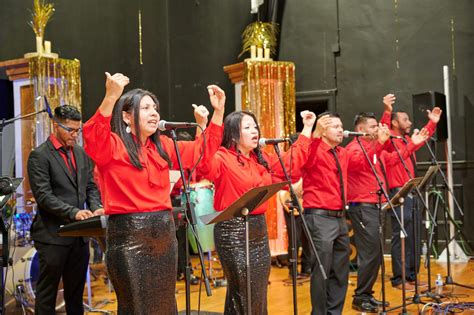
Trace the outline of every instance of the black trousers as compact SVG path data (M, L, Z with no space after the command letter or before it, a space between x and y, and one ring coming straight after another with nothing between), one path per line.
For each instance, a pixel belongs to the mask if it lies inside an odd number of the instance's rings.
M62 277L64 292L64 297L66 305L66 311L68 315L84 314L83 301L83 295L89 258L89 250L88 243L84 243L83 238L77 238L72 245L65 246L48 244L35 242L35 247L37 251L39 260L39 276L36 287L36 293L35 314L40 315L52 315L56 314L55 310L58 287Z
M295 221L296 249L298 255L298 248L302 247L301 266L301 272L304 273L310 274L313 263L312 253L306 236L303 231L302 222L301 216L296 216ZM291 246L292 242L291 223L291 217L288 212L284 211L285 223L286 221L288 236L288 257L292 258ZM291 263L289 265L290 270L291 272Z
M379 234L379 211L375 204L373 207L357 205L359 206L349 206L348 215L351 220L354 231L354 239L357 250L357 263L358 267L357 286L355 290L354 299L367 300L371 298L373 293L372 289L376 281L381 263L381 252Z
M324 215L309 213L305 212L305 216L311 235L327 277L326 282L323 278L318 264L314 264L312 272L310 285L312 309L311 314L315 315L328 314L342 314L346 294L348 285L349 267L349 243L348 228L344 217L338 218Z
M403 206L404 228L408 235L405 239L405 257L406 261L405 266L406 281L414 281L416 275L419 271L421 254L421 215L418 209L416 199L411 195L405 199L405 202ZM391 212L392 240L391 254L392 260L392 271L393 275L391 279L392 285L395 286L401 284L402 280L401 244L400 233L401 229L392 211ZM414 231L415 225L417 230L417 252L415 255L415 246ZM401 220L401 207L396 207L395 211ZM392 189L391 196L393 196L400 189ZM413 215L413 214L415 214L415 221Z

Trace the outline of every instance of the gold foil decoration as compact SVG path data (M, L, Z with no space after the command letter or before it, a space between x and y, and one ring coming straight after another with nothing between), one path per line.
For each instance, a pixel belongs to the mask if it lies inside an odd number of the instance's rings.
M37 37L43 38L45 30L47 24L54 12L54 5L51 3L47 3L43 0L33 0L33 11L31 15L31 21L27 22L30 25Z
M250 51L250 47L253 45L264 49L269 48L271 53L274 54L276 53L277 40L277 36L279 29L277 24L268 22L262 22L258 21L252 23L247 26L242 34L242 43L243 47L241 52L238 57L240 58L245 52Z
M57 58L34 57L29 59L29 77L34 87L35 93L35 97L40 96L46 96L53 111L58 106L64 104L72 105L77 107L81 112L81 89L80 66L80 61L77 59L72 60Z
M142 17L141 8L138 12L138 18L139 24L138 28L139 42L139 59L140 65L143 65L142 48Z
M287 137L295 132L296 127L295 120L295 65L291 62L258 61L256 60L248 59L244 61L244 77L242 89L242 109L249 111L255 114L259 123L262 137Z

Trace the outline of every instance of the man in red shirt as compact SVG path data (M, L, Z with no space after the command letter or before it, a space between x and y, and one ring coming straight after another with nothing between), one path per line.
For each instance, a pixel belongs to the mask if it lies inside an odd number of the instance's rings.
M406 262L405 267L407 280L406 289L414 291L414 281L420 265L421 233L421 215L417 212L412 212L416 206L414 198L410 196L405 199L404 208L404 228L408 235L405 239L405 250ZM395 152L395 145L400 152L403 148L414 147L414 152L424 145L424 141L416 145L408 135L411 131L412 123L407 113L402 111L393 112L393 105L396 99L393 94L387 94L383 100L385 111L382 117L381 122L390 126L393 135L402 137L393 140L393 144L388 145L388 152ZM409 171L409 175L400 159L395 165L387 170L389 186L392 196L411 178L415 177L416 158L414 154L411 154L407 157L403 157L404 162ZM400 226L392 213L391 225L392 227L392 247L391 251L392 261L392 269L393 275L391 279L392 287L401 288L402 276ZM428 122L423 129L428 132L428 136L432 136L440 119L442 112L440 108L436 107L431 111L427 110ZM418 226L417 231L418 236L416 240L418 247L418 252L414 253L415 241L413 235L414 225ZM414 223L412 213L417 213L416 218L417 224ZM400 216L400 208L398 207L395 212Z
M348 214L354 229L354 238L358 255L358 271L357 284L352 305L353 309L364 312L375 312L382 303L374 298L372 289L377 277L382 258L379 231L379 211L378 204L387 201L381 190L374 173L362 150L361 145L363 146L369 158L386 193L389 193L386 171L398 162L399 157L396 152L390 153L383 151L389 142L390 132L386 125L378 124L376 117L373 113L360 113L354 118L355 131L369 134L369 136L359 138L361 146L355 138L345 147L351 157L351 162L348 171L348 197L349 205ZM417 133L412 139L417 145L426 139L427 133ZM408 156L413 152L414 146L404 149L401 155Z
M348 229L344 216L346 200L347 176L347 170L349 158L346 150L338 146L343 140L342 121L336 113L325 112L319 116L316 129L313 134L314 138L311 144L307 163L301 168L303 179L303 205L305 209L304 215L313 241L328 279L324 280L319 266L316 262L313 267L310 284L312 308L312 314L341 314L343 310L345 297L347 291L349 268L349 242Z

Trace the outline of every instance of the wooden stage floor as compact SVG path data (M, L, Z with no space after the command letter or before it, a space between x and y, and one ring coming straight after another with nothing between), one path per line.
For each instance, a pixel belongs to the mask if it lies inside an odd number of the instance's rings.
M288 269L272 267L268 296L268 308L269 314L293 314L292 286L287 284L288 280ZM99 276L93 281L91 286L93 295L92 304L97 305L106 310L115 311L117 306L114 294L107 285L104 279L103 264L92 266L93 272ZM212 296L207 298L204 287L202 287L201 298L201 314L205 311L219 314L223 312L226 287L212 287ZM474 282L474 261L472 260L468 263L458 264L452 264L452 273L454 281L473 286ZM448 285L444 287L444 293L450 293L451 297L443 299L443 302L470 302L474 304L474 291L457 286ZM309 314L311 310L311 305L309 293L309 281L297 286L298 306L298 314ZM386 283L387 299L393 306L400 305L402 301L400 290L391 287L389 279L391 272L390 258L386 258L387 275L385 279ZM343 314L361 314L351 309L352 296L357 278L355 273L351 275ZM185 311L185 290L184 281L178 281L177 286L177 299L179 311ZM432 285L438 272L444 277L446 273L446 264L432 261ZM191 298L192 310L198 310L199 285L191 285ZM415 304L407 307L410 314L420 314L424 304ZM379 277L375 286L375 297L381 299L381 282ZM427 281L427 270L422 266L421 271L421 281ZM9 314L23 314L17 308L16 312L10 308ZM462 314L474 314L474 309L465 311ZM101 302L109 300L108 304L101 306ZM423 302L434 302L429 299L423 298ZM413 297L413 292L408 292L406 296ZM389 313L394 314L400 313L400 309ZM101 314L95 312L91 312L87 314ZM219 270L215 274L219 274Z

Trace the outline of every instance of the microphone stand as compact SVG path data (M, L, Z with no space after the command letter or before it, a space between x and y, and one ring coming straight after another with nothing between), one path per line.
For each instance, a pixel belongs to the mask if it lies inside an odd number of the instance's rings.
M397 214L389 196L371 160L366 150L360 141L359 136L355 136L356 139L376 179L379 189L377 192L379 199L378 205L379 209L379 239L381 254L381 270L382 292L382 312L378 314L387 314L386 305L386 299L384 279L385 277L384 249L383 243L383 230L382 226L383 220L382 207L381 203L382 199L382 195L386 198L391 210L400 226L403 237L401 237L403 244L407 234L401 221ZM403 299L402 310L402 314L407 314L405 299ZM405 295L405 279L402 279L402 290Z
M10 119L6 120L7 119L2 119L0 122L0 153L3 149L3 131L4 127L16 121L38 115L39 114L48 111L45 109L38 111L28 114L22 116L14 117ZM3 157L1 153L0 154L0 176L3 175ZM37 97L36 102L39 98L41 97Z
M203 252L196 230L196 219L194 211L194 207L191 203L190 192L189 186L186 180L177 142L177 136L175 128L170 131L172 137L176 154L184 189L184 192L186 197L185 216L186 232L190 229L195 238L199 256L201 268L206 290L207 296L212 296L209 280L204 263ZM190 265L189 242L189 238L188 233L186 233L186 265L185 272L186 294L186 314L191 315L191 302L190 298L191 292L190 283L191 269Z
M445 284L455 285L466 288L470 289L474 289L474 287L458 283L453 280L451 270L450 257L449 242L451 241L450 236L450 230L448 226L447 227L448 214L446 210L444 210L445 214L444 222L445 228L445 233L447 261L447 274ZM448 190L452 196L458 210L462 217L464 214L451 188L448 184L446 177L441 167L440 166L439 172L442 176L445 186ZM440 165L437 160L435 155L426 139L425 142L431 156L432 162L433 164L438 166ZM432 247L430 245L429 249ZM429 239L432 241L432 238Z
M296 230L295 217L295 211L294 207L288 207L291 208L290 213L290 219L291 233L292 237L291 244L292 260L291 258L292 268L292 275L293 297L293 310L295 315L298 315L297 308L296 280L297 272ZM300 216L302 223L303 230L313 252L322 274L324 280L327 280L327 276L323 267L321 261L314 243L312 239L305 219L303 213L301 204L295 193L293 188L291 184L289 186L290 193L292 200L292 204L297 206ZM286 181L291 182L290 178L283 162L278 144L273 144L285 177Z
M415 292L411 302L417 304L421 303L420 296L418 289L418 261L419 257L418 252L419 252L418 245L418 222L419 224L418 215L418 210L415 204L415 200L413 199L412 207L413 235L413 239L414 249L413 247L414 254L413 258L415 263ZM415 190L417 194L418 198L422 203L427 212L428 213L433 226L438 226L435 220L431 214L427 205L418 187L419 186L414 186ZM393 138L389 138L395 150L410 180L413 178L400 152L394 142ZM403 136L402 140L406 145L407 141ZM405 264L401 267L405 270ZM414 169L417 165L413 165ZM404 252L401 254L404 255Z

